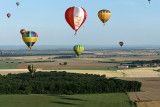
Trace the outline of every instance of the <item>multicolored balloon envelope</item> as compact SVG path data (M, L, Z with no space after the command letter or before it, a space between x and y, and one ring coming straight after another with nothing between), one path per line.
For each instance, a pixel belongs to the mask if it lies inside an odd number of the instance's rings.
M119 42L119 45L122 47L124 44L124 42Z
M87 13L83 8L79 7L71 7L67 9L65 13L65 18L67 22L71 27L74 31L75 29L75 36L78 30L82 25L85 21L87 17Z
M98 16L99 18L104 24L105 26L105 23L109 20L111 16L111 12L108 10L101 10L98 12Z
M84 50L84 46L80 45L75 45L73 49L77 56L80 57L80 56L83 52Z
M31 52L31 49L36 42L38 38L38 36L36 32L32 31L27 31L24 33L22 32L25 31L24 29L21 30L22 34L22 36L23 40L28 47Z
M37 68L37 66L36 66L32 64L33 65L28 65L28 69L32 76L32 78Z

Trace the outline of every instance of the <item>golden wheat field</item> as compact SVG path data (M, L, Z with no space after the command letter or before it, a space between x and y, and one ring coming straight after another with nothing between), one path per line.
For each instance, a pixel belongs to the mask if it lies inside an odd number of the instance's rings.
M138 102L136 103L138 107L159 107L160 105L160 101L149 101L147 102Z
M160 91L159 93L160 87L160 78L158 77L149 77L147 78L120 78L122 79L129 80L140 81L142 84L141 92L129 92L128 95L130 100L134 102L136 102L137 106L140 107L159 107L160 101Z

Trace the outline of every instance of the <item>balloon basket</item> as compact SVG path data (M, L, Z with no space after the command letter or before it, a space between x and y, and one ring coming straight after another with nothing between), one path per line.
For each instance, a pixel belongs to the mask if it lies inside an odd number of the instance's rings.
M74 35L77 36L77 32L76 31Z
M32 79L34 75L34 74L35 73L30 74L32 75Z

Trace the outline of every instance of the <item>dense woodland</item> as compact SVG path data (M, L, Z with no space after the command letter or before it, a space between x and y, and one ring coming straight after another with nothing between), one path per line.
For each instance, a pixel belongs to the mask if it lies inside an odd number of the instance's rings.
M105 75L102 76L89 74L77 74L73 73L61 72L51 71L53 72L36 72L33 78L30 73L14 74L9 74L5 76L0 75L0 94L79 94L98 93L106 93L121 92L140 91L141 85L143 85L139 82L135 81L128 81L117 79L112 78L108 79L105 78Z

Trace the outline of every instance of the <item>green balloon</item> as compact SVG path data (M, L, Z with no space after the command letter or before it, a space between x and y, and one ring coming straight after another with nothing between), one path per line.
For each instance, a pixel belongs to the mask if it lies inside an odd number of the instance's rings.
M77 56L80 57L80 56L83 52L84 50L84 46L82 45L75 45L73 49Z

